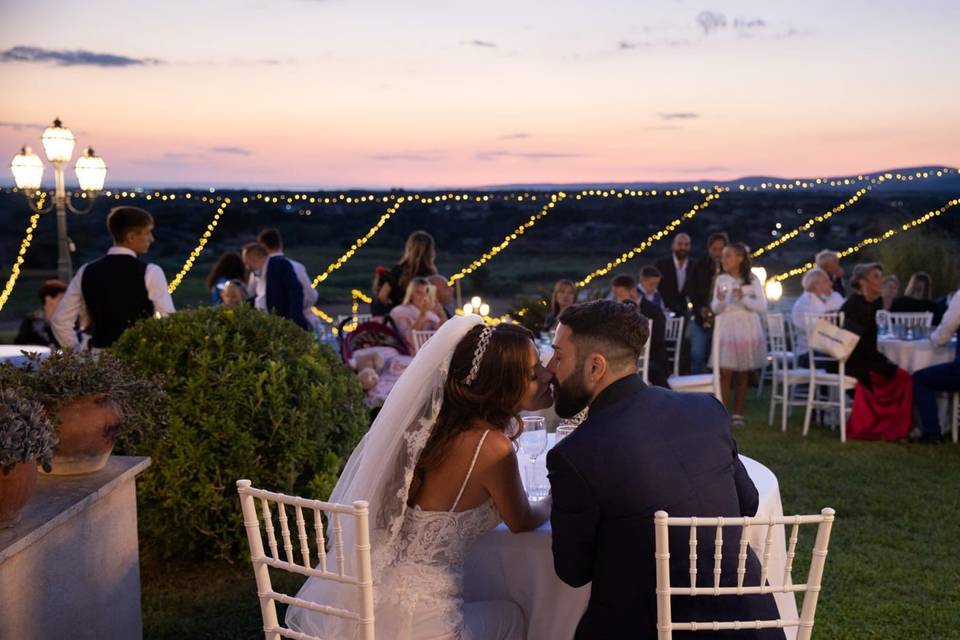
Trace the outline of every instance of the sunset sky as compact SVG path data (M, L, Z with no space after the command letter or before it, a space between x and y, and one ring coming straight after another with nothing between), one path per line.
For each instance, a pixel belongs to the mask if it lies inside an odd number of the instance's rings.
M416 0L206 0L199 2L0 0L0 148L11 158L25 142L39 149L41 129L58 114L76 133L79 147L91 144L109 165L108 185L293 186L310 188L476 186L508 183L720 179L759 174L792 177L846 174L913 165L960 165L960 3L952 1L648 2L637 0Z

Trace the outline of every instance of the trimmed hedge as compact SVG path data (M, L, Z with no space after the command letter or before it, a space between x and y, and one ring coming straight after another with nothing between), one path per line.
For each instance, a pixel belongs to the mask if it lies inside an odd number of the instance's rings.
M210 307L179 312L166 318L142 321L123 334L112 351L145 372L164 376L170 429L167 437L145 438L121 453L151 456L153 465L137 482L143 552L152 558L169 556L242 558L248 549L234 482L243 477L268 490L326 499L346 459L368 426L369 416L355 374L343 365L335 353L288 320L247 308Z

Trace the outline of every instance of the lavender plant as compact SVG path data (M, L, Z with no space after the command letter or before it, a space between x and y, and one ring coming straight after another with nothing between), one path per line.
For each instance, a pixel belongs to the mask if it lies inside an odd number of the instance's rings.
M50 471L54 448L58 440L53 426L40 402L23 398L13 388L0 388L0 466L6 475L16 463L28 463L37 461L46 471Z

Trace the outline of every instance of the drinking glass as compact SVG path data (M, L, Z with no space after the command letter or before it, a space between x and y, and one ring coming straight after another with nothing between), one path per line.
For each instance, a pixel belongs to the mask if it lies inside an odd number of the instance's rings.
M527 459L529 463L525 465L525 473L528 497L535 500L544 498L546 494L545 488L538 484L538 475L536 465L537 459L545 452L547 445L547 434L545 426L545 419L541 416L524 416L523 421L523 431L519 439L520 451Z
M886 310L878 310L875 315L875 319L878 329L878 337L885 337L887 333L888 327L888 316Z
M568 424L562 424L557 427L556 434L556 439L555 441L557 445L565 437L573 433L576 428L576 426Z

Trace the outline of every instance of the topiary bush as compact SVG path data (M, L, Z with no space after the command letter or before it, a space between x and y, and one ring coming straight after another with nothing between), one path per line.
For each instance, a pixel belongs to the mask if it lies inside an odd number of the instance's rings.
M368 426L368 414L357 378L328 347L317 344L313 337L288 320L248 308L209 307L178 312L166 318L142 321L124 333L113 349L114 354L146 372L163 376L168 402L169 437L143 438L123 453L150 456L154 465L138 480L142 545L146 555L156 557L180 556L242 558L247 546L235 485L237 479L246 478L262 488L317 498L327 498L346 459Z

